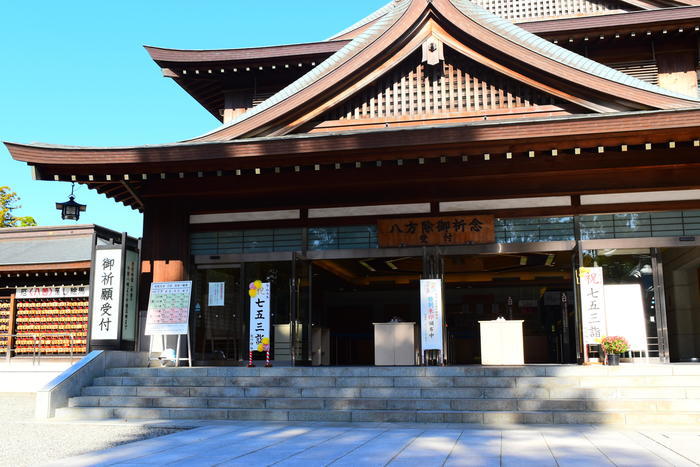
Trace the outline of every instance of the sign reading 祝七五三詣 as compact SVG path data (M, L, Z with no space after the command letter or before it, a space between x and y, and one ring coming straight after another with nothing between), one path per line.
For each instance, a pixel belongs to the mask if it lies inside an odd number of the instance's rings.
M599 343L601 338L607 334L606 325L605 302L605 296L603 276L603 269L600 267L581 267L579 270L582 320L582 326L584 345Z
M145 331L145 335L181 335L188 334L190 304L192 281L180 281L176 282L170 282L152 283L150 292Z
M495 242L494 215L469 215L463 216L393 219L381 219L377 221L377 236L380 247L420 246L429 245L458 245L491 243Z

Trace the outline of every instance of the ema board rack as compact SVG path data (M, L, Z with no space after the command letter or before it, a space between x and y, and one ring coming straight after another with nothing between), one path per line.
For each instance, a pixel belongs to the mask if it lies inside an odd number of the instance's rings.
M64 298L38 298L17 300L15 353L33 353L35 348L39 348L41 353L56 354L81 353L86 353L86 345L88 318L88 297L69 297Z
M0 298L0 353L6 353L7 343L7 336L9 332L10 326L10 298Z

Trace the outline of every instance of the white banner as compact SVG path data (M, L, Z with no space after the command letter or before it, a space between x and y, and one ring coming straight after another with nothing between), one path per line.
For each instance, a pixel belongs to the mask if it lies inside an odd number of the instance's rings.
M95 254L92 289L91 328L91 340L116 340L119 336L120 315L121 307L121 292L123 272L122 267L122 248L111 248L109 249L96 249Z
M438 279L425 279L420 280L421 310L421 343L422 351L431 350L443 350L443 315L442 292L442 280Z
M123 295L124 304L122 308L124 314L122 322L122 339L132 341L136 339L136 328L138 300L138 288L139 270L138 263L139 255L137 251L126 250L126 259L124 281L124 297Z
M260 281L251 282L249 289L250 303L250 351L270 351L270 283L264 283Z
M24 287L16 289L16 299L22 299L49 298L68 298L89 297L89 287L86 285L81 285L79 286L40 287Z
M224 306L225 282L208 282L208 306Z
M176 282L168 282L152 283L149 298L145 331L145 335L181 335L188 334L189 316L192 281L180 281Z
M601 267L595 267L587 268L581 267L579 269L583 335L584 345L599 343L600 338L607 335L603 270Z
M647 337L642 289L639 284L622 284L618 285L604 285L605 296L607 333L611 336L623 336L628 340L631 350L640 351L647 351Z

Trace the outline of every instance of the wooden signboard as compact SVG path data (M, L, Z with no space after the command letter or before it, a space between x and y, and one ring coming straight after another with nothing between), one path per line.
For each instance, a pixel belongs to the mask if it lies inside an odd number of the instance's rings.
M466 215L460 216L396 219L378 219L378 239L380 247L390 247L436 245L455 245L495 243L494 215Z

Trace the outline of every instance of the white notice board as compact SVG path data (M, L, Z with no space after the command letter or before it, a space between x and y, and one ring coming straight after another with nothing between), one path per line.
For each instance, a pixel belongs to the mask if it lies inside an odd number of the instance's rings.
M622 336L628 340L631 350L640 351L647 351L647 339L645 317L642 290L640 284L622 284L618 285L604 285L606 310L607 332L609 336Z
M177 282L168 282L152 283L150 292L145 331L145 335L177 335L188 334L190 303L192 281L181 281Z

